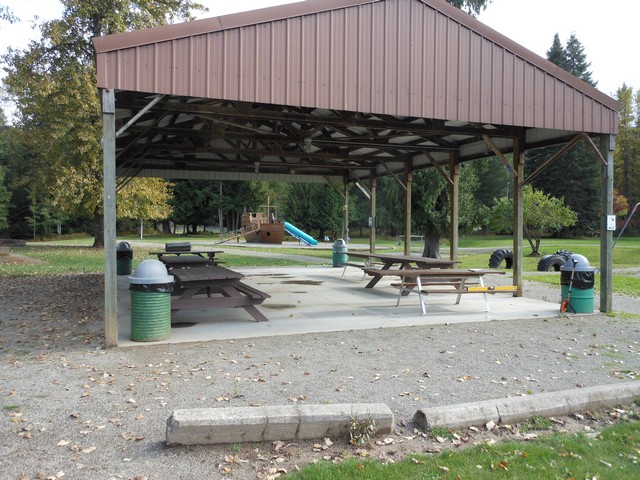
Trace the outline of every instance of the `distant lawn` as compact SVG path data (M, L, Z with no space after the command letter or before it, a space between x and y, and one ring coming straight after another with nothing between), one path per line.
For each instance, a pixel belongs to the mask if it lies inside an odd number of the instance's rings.
M228 254L222 254L224 265L232 268L253 267L300 266L310 264L302 260L280 259L280 255L299 255L324 259L328 265L332 262L332 248L312 248L248 246L216 245L217 237L203 236L162 236L148 237L143 240L144 244L134 237L128 238L134 251L133 269L143 260L151 258L149 251L163 247L166 242L187 240L211 248L226 250ZM96 273L103 271L103 251L91 248L93 238L83 237L46 242L30 242L27 247L12 248L13 253L40 260L42 264L12 264L0 263L0 275L46 275L89 272ZM460 268L487 268L491 250L499 248L509 248L513 240L509 237L487 236L460 237ZM597 238L563 240L557 239L544 239L541 246L542 254L549 254L559 250L567 249L585 256L594 268L599 268L600 245ZM622 238L613 251L614 268L628 268L640 266L640 238ZM559 276L557 272L536 272L539 257L524 256L524 278L528 281L536 281L559 285ZM640 297L640 279L632 274L615 273L613 280L614 291ZM403 249L394 238L377 238L377 244L399 253ZM368 238L351 238L351 244L368 244ZM481 254L465 249L485 249ZM251 250L272 255L252 255ZM525 241L525 254L531 251ZM596 278L596 289L600 282Z

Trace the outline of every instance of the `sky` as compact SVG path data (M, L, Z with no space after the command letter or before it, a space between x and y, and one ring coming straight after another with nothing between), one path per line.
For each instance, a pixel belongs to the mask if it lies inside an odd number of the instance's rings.
M633 53L637 40L637 23L640 16L640 1L635 0L521 0L493 0L489 6L477 19L544 58L552 43L554 34L558 33L562 44L574 33L583 46L591 66L592 78L598 82L597 89L613 97L616 91L623 83L636 89L640 88L640 64ZM34 14L43 20L59 17L63 8L57 0L0 0L0 4L11 9L22 22L12 25L0 20L0 54L5 53L8 47L20 48L25 46L31 38L38 38L38 32L32 28ZM210 9L202 18L267 7L280 4L292 3L296 0L199 0Z

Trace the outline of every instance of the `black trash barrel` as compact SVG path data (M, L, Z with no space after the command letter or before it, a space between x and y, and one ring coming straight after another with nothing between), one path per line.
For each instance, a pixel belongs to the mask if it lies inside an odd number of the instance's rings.
M133 250L128 242L122 242L118 243L116 247L116 257L117 275L130 275L132 271Z

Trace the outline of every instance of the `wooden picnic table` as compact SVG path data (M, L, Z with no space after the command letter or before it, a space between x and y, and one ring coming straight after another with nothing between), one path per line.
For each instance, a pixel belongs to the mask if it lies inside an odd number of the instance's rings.
M221 250L166 250L162 251L153 251L148 253L151 255L156 255L161 262L163 262L168 269L174 268L174 269L195 267L202 266L214 266L220 263L215 257L216 254L224 252Z
M456 269L452 268L446 269L431 268L425 269L420 268L398 269L388 269L383 271L375 268L364 268L365 273L381 278L383 276L397 276L401 278L401 283L393 285L400 289L396 306L399 306L401 297L412 292L418 293L422 315L426 314L426 310L423 295L434 294L457 294L455 305L459 304L462 294L479 293L483 294L485 303L485 311L490 312L487 294L517 292L518 288L514 286L486 287L483 279L485 275L493 274L504 275L505 271L481 269ZM478 282L473 285L469 285L469 280Z
M260 291L242 282L243 274L220 266L201 266L199 267L174 269L171 273L175 278L176 282L172 295L178 298L172 298L172 309L176 310L185 309L204 309L222 307L243 308L258 321L268 321L267 317L254 306L261 304L266 298L270 298L269 294Z
M377 253L349 252L348 255L350 257L363 259L363 265L361 268L365 269L365 272L373 276L371 280L364 288L372 288L382 279L385 271L390 270L395 264L401 269L452 269L457 262L452 260L438 259L425 257L413 256L397 255L386 253ZM371 262L378 262L383 264L380 268L370 269Z

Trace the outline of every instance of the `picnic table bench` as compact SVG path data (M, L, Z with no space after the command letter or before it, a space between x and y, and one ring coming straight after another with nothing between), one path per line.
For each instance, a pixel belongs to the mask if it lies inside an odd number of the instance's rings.
M255 305L262 304L270 295L242 282L243 274L220 266L199 266L191 268L177 268L170 271L176 281L173 292L172 305L172 310L189 309L204 309L222 307L242 308L258 321L268 321L267 317L258 310Z
M222 250L189 250L175 250L153 251L148 253L151 255L156 255L161 262L169 269L189 268L203 266L216 266L223 262L214 257L218 253L223 253Z
M363 269L365 274L373 276L371 280L364 288L373 288L386 274L384 273L396 265L401 269L451 269L458 262L451 260L430 258L426 257L397 255L386 253L372 253L357 252L348 254L350 257L363 259L363 264L354 264ZM379 268L371 268L374 261L383 265Z
M364 268L365 273L380 278L387 276L397 276L401 278L401 282L390 284L400 289L396 306L398 306L402 297L414 292L418 293L422 314L426 314L426 310L423 295L436 294L453 294L457 296L455 304L459 304L462 294L479 293L483 294L485 303L485 311L490 311L487 295L498 293L513 293L518 291L518 286L485 286L483 276L493 274L504 275L504 271L480 269L439 269L435 268L423 269L390 269Z

